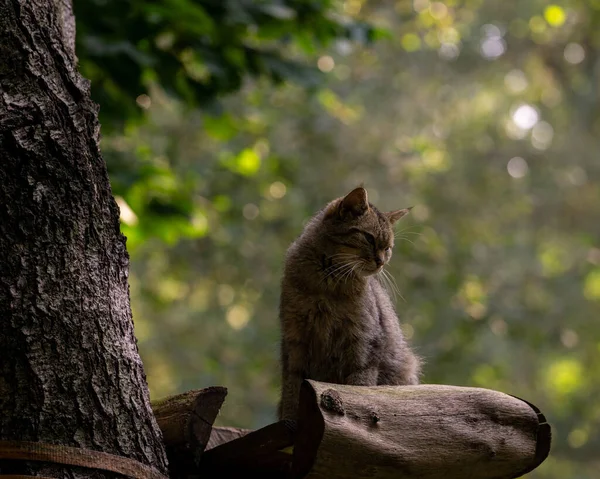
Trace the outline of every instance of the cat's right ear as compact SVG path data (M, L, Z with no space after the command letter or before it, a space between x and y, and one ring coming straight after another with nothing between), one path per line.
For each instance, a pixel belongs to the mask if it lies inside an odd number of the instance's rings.
M325 216L327 218L337 217L342 219L350 217L358 217L364 214L369 208L367 193L365 189L361 187L355 189L343 198L334 201L329 204L326 209Z
M342 199L340 206L340 216L345 217L350 216L357 217L362 215L369 210L369 206L367 192L363 187L358 187L352 191Z

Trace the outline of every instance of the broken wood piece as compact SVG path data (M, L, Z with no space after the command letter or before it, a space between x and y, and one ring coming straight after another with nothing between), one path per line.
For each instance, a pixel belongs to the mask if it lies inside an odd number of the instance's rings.
M218 428L222 429L230 429L224 434L236 434L242 431L242 436L205 451L200 464L201 472L204 477L226 477L230 479L241 477L282 478L286 477L290 470L292 457L290 453L281 451L294 445L296 432L296 422L288 420L283 420L254 431L241 430L233 428Z
M227 389L223 387L209 387L201 390L192 390L185 393L152 402L153 411L162 433L169 463L169 470L171 477L186 477L197 472L200 459L210 438L213 423L227 394Z
M537 408L517 398L493 390L438 385L404 386L347 386L306 380L301 387L298 426L292 466L292 477L306 477L314 479L367 479L402 478L437 479L461 479L467 476L482 479L509 479L518 477L534 469L549 455L551 436L550 427Z
M213 427L210 436L210 438L206 446L205 451L207 451L215 447L225 443L244 436L253 431L254 430L249 429L229 427Z

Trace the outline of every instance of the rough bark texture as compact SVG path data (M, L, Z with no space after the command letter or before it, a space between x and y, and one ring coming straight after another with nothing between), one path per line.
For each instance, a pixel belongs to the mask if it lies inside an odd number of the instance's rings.
M166 458L158 427L151 410L145 376L133 333L128 290L128 257L119 227L118 209L111 194L106 169L98 148L97 108L89 98L89 85L76 71L74 50L74 23L70 2L63 0L0 0L0 389L0 439L36 441L86 448L125 456L166 471ZM117 477L84 469L18 461L0 461L0 473L22 474L34 472L55 477Z
M209 387L199 390L192 390L185 393L152 402L152 407L159 426L162 432L168 458L171 477L186 477L197 472L200 459L211 436L212 425L225 399L228 390L223 387Z
M482 479L508 479L518 477L538 466L548 455L550 447L550 428L542 414L533 406L519 399L492 390L437 385L360 387L305 381L302 386L298 429L294 448L293 471L295 477L321 478L334 479L351 477L357 479L411 478L428 479L460 479L467 477Z

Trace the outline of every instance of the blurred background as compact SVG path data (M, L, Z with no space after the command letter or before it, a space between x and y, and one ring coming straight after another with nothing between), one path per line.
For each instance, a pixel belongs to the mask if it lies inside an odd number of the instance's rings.
M398 241L390 268L400 288L397 307L406 334L426 360L424 382L493 388L526 399L541 408L553 426L552 456L528 478L597 479L600 472L600 0L528 1L227 0L75 0L80 69L92 82L92 94L100 106L102 145L131 258L131 297L136 332L153 399L195 388L221 384L230 390L217 424L258 428L274 421L279 388L277 307L284 252L310 216L328 201L364 182L372 202L385 210L415 205L412 214L399 225L404 240Z

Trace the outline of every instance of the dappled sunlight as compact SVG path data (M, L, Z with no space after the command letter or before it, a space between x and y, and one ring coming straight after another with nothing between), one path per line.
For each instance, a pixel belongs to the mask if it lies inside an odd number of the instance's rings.
M489 24L482 26L483 37L480 43L480 50L483 57L492 60L497 58L504 54L506 50L506 43L503 37L503 33L498 26Z
M523 71L518 69L514 69L507 73L504 78L504 82L506 87L509 92L516 95L526 90L529 84L526 76Z
M256 174L260 167L261 163L261 157L255 149L251 148L246 148L236 155L227 153L222 156L222 164L232 171L239 173L245 176L252 176Z
M125 199L120 196L115 196L115 201L116 201L120 211L120 221L126 224L131 226L135 226L138 222L138 217L125 200Z
M531 135L531 140L532 146L538 150L544 150L548 149L551 145L554 134L554 129L549 123L544 121L539 121L541 122L536 123L532 130Z
M526 104L522 104L515 108L511 116L513 121L518 128L525 130L529 130L535 126L539 119L539 115L537 111L533 106Z
M572 430L569 434L567 439L569 444L573 449L577 449L582 447L587 443L589 439L590 433L589 427L583 427L581 428L577 428Z
M345 124L349 124L353 123L359 119L361 115L361 109L344 103L332 90L324 90L319 93L319 99L324 108L330 113L332 117L336 118Z
M319 69L323 72L329 72L333 70L335 66L335 62L331 56L327 55L320 57L317 62L317 65Z
M269 194L272 198L276 199L280 199L284 197L287 192L287 188L285 184L279 181L277 181L272 183L269 187Z
M528 174L529 168L527 162L523 158L519 157L515 157L510 159L507 164L507 168L508 174L512 177L517 179L522 178Z
M247 307L240 305L235 305L228 309L226 316L227 323L235 330L239 330L245 327L250 320L251 314Z
M569 43L564 50L564 57L566 61L572 64L578 64L582 62L585 58L585 51L581 45L577 43Z
M548 391L556 401L564 401L577 392L583 387L584 377L583 368L580 362L574 358L563 358L553 361L547 368L545 374L545 385Z
M542 274L546 276L557 276L566 272L573 264L573 256L566 246L555 240L548 240L539 245L538 255L542 268Z
M551 27L558 27L562 26L565 22L566 18L566 14L563 8L557 5L548 5L544 10L543 14L545 19Z
M600 268L596 268L588 273L584 281L584 294L587 299L591 300L600 301Z

